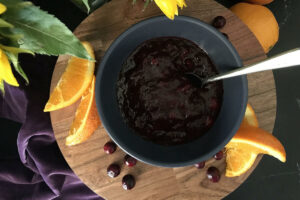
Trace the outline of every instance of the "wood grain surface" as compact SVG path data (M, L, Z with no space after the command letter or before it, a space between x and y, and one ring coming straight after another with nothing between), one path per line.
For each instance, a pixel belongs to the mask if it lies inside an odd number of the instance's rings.
M192 166L179 168L163 168L151 166L140 162L132 168L125 167L123 163L124 152L119 149L112 155L106 155L103 150L103 145L110 139L102 126L94 133L90 139L83 143L73 147L65 147L65 140L79 102L68 107L51 113L52 126L59 146L68 164L82 181L95 192L105 199L114 200L168 200L210 200L221 199L233 191L242 184L255 168L262 156L257 157L255 165L244 175L234 178L225 178L224 173L226 165L225 160L216 161L212 159L208 161L204 169L199 170ZM131 0L113 0L94 12L77 27L75 34L82 40L90 41L94 48L98 64L107 49L115 38L132 25L144 19L154 16L161 15L160 11L152 2L144 12L142 1L133 7ZM230 40L236 48L245 64L256 62L266 57L260 45L248 28L235 16L229 10L212 0L187 0L188 7L180 11L180 15L192 16L208 23L215 17L219 15L226 16L227 24L221 31L228 34ZM275 121L276 111L276 91L272 72L263 72L248 76L249 86L249 102L256 112L261 128L272 132ZM68 56L60 56L54 70L51 86L51 92L66 67ZM207 168L213 165L220 169L223 174L219 183L212 183L206 177ZM136 179L136 187L130 191L125 191L121 186L121 178L128 173L133 174ZM122 167L120 175L113 179L106 175L107 166L112 163L119 163Z

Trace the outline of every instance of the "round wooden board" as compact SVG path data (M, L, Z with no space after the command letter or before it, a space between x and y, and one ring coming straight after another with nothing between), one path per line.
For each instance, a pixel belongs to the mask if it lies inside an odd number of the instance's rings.
M256 161L255 165L244 175L234 178L225 178L224 173L226 164L224 158L220 161L208 160L205 169L199 170L192 166L180 168L163 168L151 166L140 162L134 167L128 168L122 164L125 153L118 149L113 155L106 155L103 150L103 145L110 139L102 126L85 142L76 146L70 147L65 146L65 139L73 119L78 103L51 113L52 126L59 146L68 164L82 181L95 192L105 199L114 200L129 200L133 199L142 200L150 199L157 200L175 199L182 200L208 200L221 199L233 191L242 184L255 168L262 157L260 155ZM144 12L142 1L133 7L132 0L114 0L95 11L78 26L75 33L81 40L89 41L94 47L98 64L107 49L115 38L132 25L144 19L154 16L161 15L161 11L152 2ZM245 64L261 60L266 57L259 43L247 27L233 14L229 10L212 0L187 0L188 7L180 11L180 15L192 16L208 23L216 16L221 15L226 17L227 25L221 31L227 33L231 41L236 48ZM261 127L271 133L275 122L276 110L276 91L272 71L248 75L249 87L249 102L256 112ZM51 92L57 83L67 64L68 56L60 56L54 70L51 86ZM221 170L222 176L219 183L211 183L206 177L206 169L211 165L215 166ZM121 178L128 173L133 174L137 179L136 187L130 191L125 191L121 186ZM112 163L119 163L122 167L121 175L113 179L106 175L107 166Z

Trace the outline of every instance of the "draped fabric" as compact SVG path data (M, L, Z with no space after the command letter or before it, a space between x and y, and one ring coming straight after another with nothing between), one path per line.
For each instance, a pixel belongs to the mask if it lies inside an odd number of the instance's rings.
M50 117L49 113L44 113L43 108L49 96L49 92L51 77L56 58L44 56L38 56L34 58L26 55L22 57L22 66L26 66L24 69L29 77L30 83L26 88L20 77L16 76L23 87L18 88L5 85L5 96L0 95L0 117L16 121L22 124L16 143L18 148L19 158L0 157L0 200L46 200L51 199L60 200L98 200L102 199L81 182L69 167L63 157L59 149L55 139L50 121ZM3 134L10 134L6 130Z

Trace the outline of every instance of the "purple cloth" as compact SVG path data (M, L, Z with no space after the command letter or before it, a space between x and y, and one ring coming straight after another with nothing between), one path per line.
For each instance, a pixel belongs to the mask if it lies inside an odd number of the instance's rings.
M0 200L36 200L46 200L51 199L60 200L87 200L102 199L81 182L69 167L63 157L59 149L54 136L50 121L49 113L44 113L43 108L48 98L52 70L56 59L52 57L38 56L35 58L28 56L24 56L22 66L26 65L24 68L30 80L30 85L25 87L16 88L5 85L5 89L6 93L4 97L0 96L0 117L7 118L22 123L22 126L18 134L17 143L19 155L19 159L9 158L0 158L1 162L0 167ZM21 79L17 77L20 83L22 83Z

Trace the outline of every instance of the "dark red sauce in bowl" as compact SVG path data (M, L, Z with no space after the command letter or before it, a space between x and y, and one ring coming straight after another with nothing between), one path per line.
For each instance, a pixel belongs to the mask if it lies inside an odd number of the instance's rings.
M205 51L191 41L182 38L174 37L161 37L146 41L137 47L135 51L131 53L123 65L119 77L117 84L117 97L120 110L123 117L126 122L134 131L145 139L164 145L175 145L189 142L203 135L213 124L219 113L222 102L223 92L223 86L221 81L207 84L204 88L198 88L193 85L185 78L184 73L189 72L193 72L203 77L215 75L218 71Z

